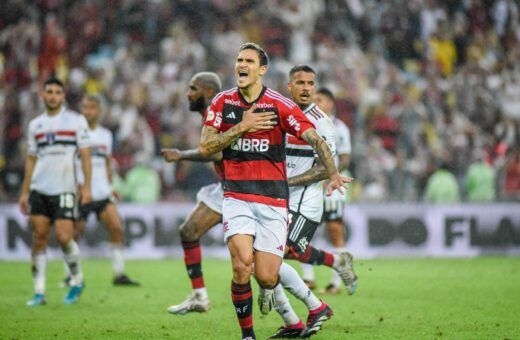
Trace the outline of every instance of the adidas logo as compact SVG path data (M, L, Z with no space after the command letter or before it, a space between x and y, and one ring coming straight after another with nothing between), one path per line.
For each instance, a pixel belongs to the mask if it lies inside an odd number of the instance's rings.
M236 119L236 116L233 110L232 112L226 115L226 118L229 118Z

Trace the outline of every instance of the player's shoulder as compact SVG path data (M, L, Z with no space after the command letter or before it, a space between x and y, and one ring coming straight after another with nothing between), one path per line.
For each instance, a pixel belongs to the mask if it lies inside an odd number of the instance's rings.
M111 139L112 135L112 131L107 128L103 126L98 124L96 127L96 130L98 130L98 133L103 136L110 137Z
M295 102L276 91L270 88L266 87L263 97L272 102L290 109L294 109L297 106Z
M313 104L304 112L308 115L312 117L317 121L321 121L332 124L332 120L315 104Z
M211 104L216 104L222 102L227 99L229 100L238 95L238 88L236 87L229 89L218 93L212 100Z
M29 122L29 128L34 127L35 127L39 124L40 124L45 120L47 115L45 114L47 113L43 112L32 118Z

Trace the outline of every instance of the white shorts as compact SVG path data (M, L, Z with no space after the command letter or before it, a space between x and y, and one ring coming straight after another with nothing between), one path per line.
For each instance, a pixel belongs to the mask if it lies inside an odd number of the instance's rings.
M288 212L286 208L276 207L260 203L244 201L225 197L223 203L223 212L224 238L226 241L232 236L238 234L252 235L254 238L253 248L257 251L262 251L274 254L283 258L287 235L288 225Z
M202 202L208 206L212 210L222 215L222 207L224 196L222 185L219 181L219 183L215 183L202 187L198 192L196 196L198 202Z

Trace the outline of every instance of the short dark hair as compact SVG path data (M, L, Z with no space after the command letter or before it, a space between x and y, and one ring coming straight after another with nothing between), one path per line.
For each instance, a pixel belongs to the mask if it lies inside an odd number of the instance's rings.
M325 87L321 88L316 91L316 94L320 94L325 96L329 98L332 101L336 100L335 99L334 95L331 90Z
M312 74L316 75L316 73L314 69L310 66L309 65L301 64L302 65L293 66L289 72L289 78L290 76L291 80L295 73L299 72L314 73Z
M48 85L52 85L52 84L60 86L62 89L63 90L65 89L64 85L62 81L55 77L50 77L44 82L43 87L44 88Z
M257 52L259 57L260 62L260 66L267 66L269 63L269 59L268 55L263 48L259 45L255 43L251 42L246 42L240 46L239 51L240 52L247 49L253 50Z

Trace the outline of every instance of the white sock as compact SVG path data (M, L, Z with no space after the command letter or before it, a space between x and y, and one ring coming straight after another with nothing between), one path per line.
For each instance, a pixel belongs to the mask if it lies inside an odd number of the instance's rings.
M65 277L69 277L71 275L69 267L67 263L65 261L64 263L64 271Z
M279 273L281 285L297 298L302 301L306 304L309 310L313 310L318 308L321 306L322 302L311 292L298 274L296 270L286 263L282 262Z
M332 270L331 280L330 283L335 287L340 287L342 282L341 278L336 270ZM334 264L337 264L337 261L339 261L339 257L340 256L336 255L347 251L345 247L334 247Z
M298 324L300 320L296 314L291 306L287 297L284 292L282 285L278 284L274 289L275 299L276 302L274 308L282 318L286 326L289 326Z
M313 265L305 263L301 263L300 261L300 264L302 272L302 276L304 280L313 282L315 281L315 277Z
M68 266L71 274L71 285L74 286L80 285L83 281L83 275L80 262L80 251L77 243L72 239L67 246L63 249L64 259Z
M197 288L193 290L196 295L201 299L203 300L208 298L208 296L207 291L205 287L201 288Z
M113 242L110 246L110 248L112 263L113 271L116 276L118 276L124 273L124 264L123 249L123 245L119 244L115 244Z
M41 252L32 256L32 268L33 274L34 288L35 294L45 294L46 273L47 257L45 252Z

